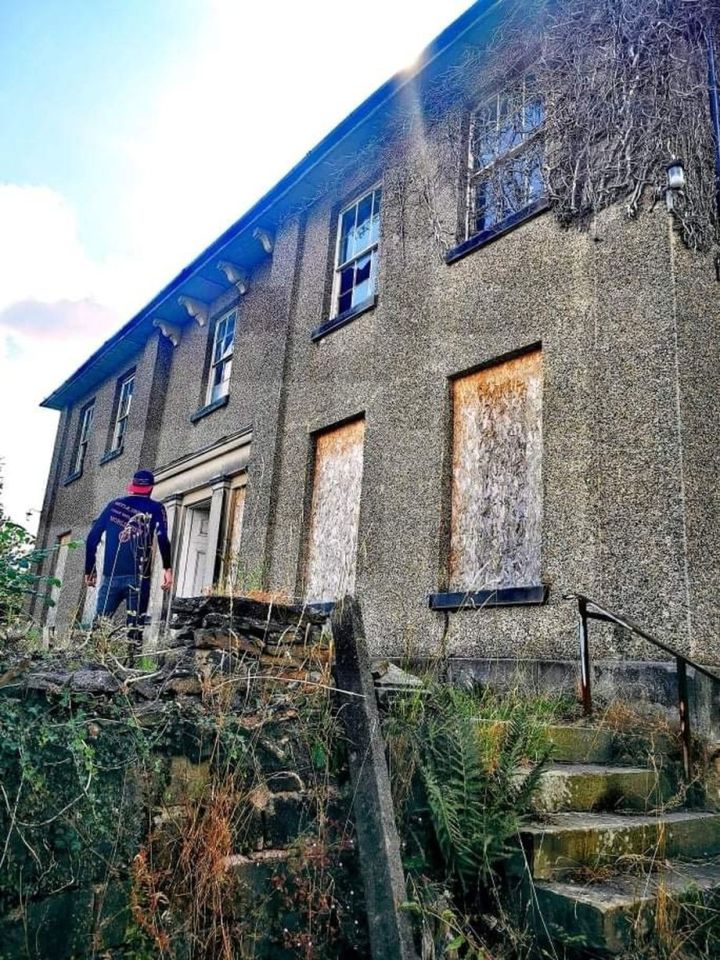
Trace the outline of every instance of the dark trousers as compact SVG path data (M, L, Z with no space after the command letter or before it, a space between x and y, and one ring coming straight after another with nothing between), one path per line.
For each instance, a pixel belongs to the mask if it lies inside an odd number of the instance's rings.
M96 616L113 617L123 602L126 604L126 618L129 639L138 646L142 639L142 629L144 625L149 602L150 588L150 577L138 577L132 575L122 576L104 577L99 589Z

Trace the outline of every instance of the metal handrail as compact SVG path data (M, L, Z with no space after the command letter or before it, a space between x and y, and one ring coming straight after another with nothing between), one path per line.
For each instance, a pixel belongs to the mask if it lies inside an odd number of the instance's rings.
M655 637L626 618L606 609L600 604L582 594L573 593L564 595L564 599L577 601L579 618L578 633L580 650L581 684L581 697L585 716L590 716L592 712L591 679L590 674L591 667L588 634L588 620L594 620L612 623L622 627L646 640L664 652L675 658L678 683L678 701L683 758L683 766L685 777L688 782L691 778L691 732L690 728L687 674L687 666L720 684L720 677Z

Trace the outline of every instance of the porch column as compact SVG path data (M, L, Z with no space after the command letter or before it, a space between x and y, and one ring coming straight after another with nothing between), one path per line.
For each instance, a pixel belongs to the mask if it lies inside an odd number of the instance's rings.
M209 592L213 586L217 556L220 548L220 538L226 495L230 482L229 478L222 476L211 480L212 493L209 518L206 563L203 581L203 592Z
M159 635L162 619L165 595L161 588L163 572L163 568L159 551L156 546L152 574L149 610L149 625L145 631L145 640L151 644L156 642ZM173 543L173 535L176 528L179 515L181 498L178 494L163 501L167 517L167 530L171 545L171 554L174 576L178 576L174 566L179 558L180 552L177 544ZM174 586L172 592L174 595Z

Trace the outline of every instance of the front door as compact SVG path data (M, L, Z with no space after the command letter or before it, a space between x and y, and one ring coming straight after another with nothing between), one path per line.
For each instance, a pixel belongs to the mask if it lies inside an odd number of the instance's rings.
M205 573L208 548L208 537L210 510L210 503L204 503L187 509L180 575L177 592L180 597L201 596L205 585Z

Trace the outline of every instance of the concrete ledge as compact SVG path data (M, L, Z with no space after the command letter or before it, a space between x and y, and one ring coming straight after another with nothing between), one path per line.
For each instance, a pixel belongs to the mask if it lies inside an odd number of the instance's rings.
M470 253L496 240L549 209L549 204L545 198L528 206L490 229L477 233L448 251L445 256L446 263L449 265L461 259Z
M121 456L124 451L124 447L120 446L119 448L106 452L100 460L99 463L101 466Z
M548 586L540 584L531 586L475 591L441 592L428 595L430 610L474 610L493 607L508 606L541 605L546 602L549 590Z
M229 394L226 395L211 403L200 408L192 414L189 417L190 422L195 423L201 419L217 410L226 406L229 401Z
M589 885L561 882L541 882L535 885L534 896L545 923L574 931L582 937L585 947L613 954L622 953L629 944L633 930L638 933L651 929L654 919L656 897L659 890L677 900L691 890L694 894L713 895L720 889L720 863L698 864L672 862L661 869L652 872L614 877L611 882Z
M377 295L374 295L351 309L326 321L311 332L311 340L318 341L328 334L351 322L362 314L374 308L377 303Z
M617 864L620 858L649 857L662 860L668 857L697 858L720 855L720 814L684 812L655 815L627 815L582 812L549 815L546 822L524 826L520 834L533 877L539 880L558 880L566 878L582 867L596 868Z

